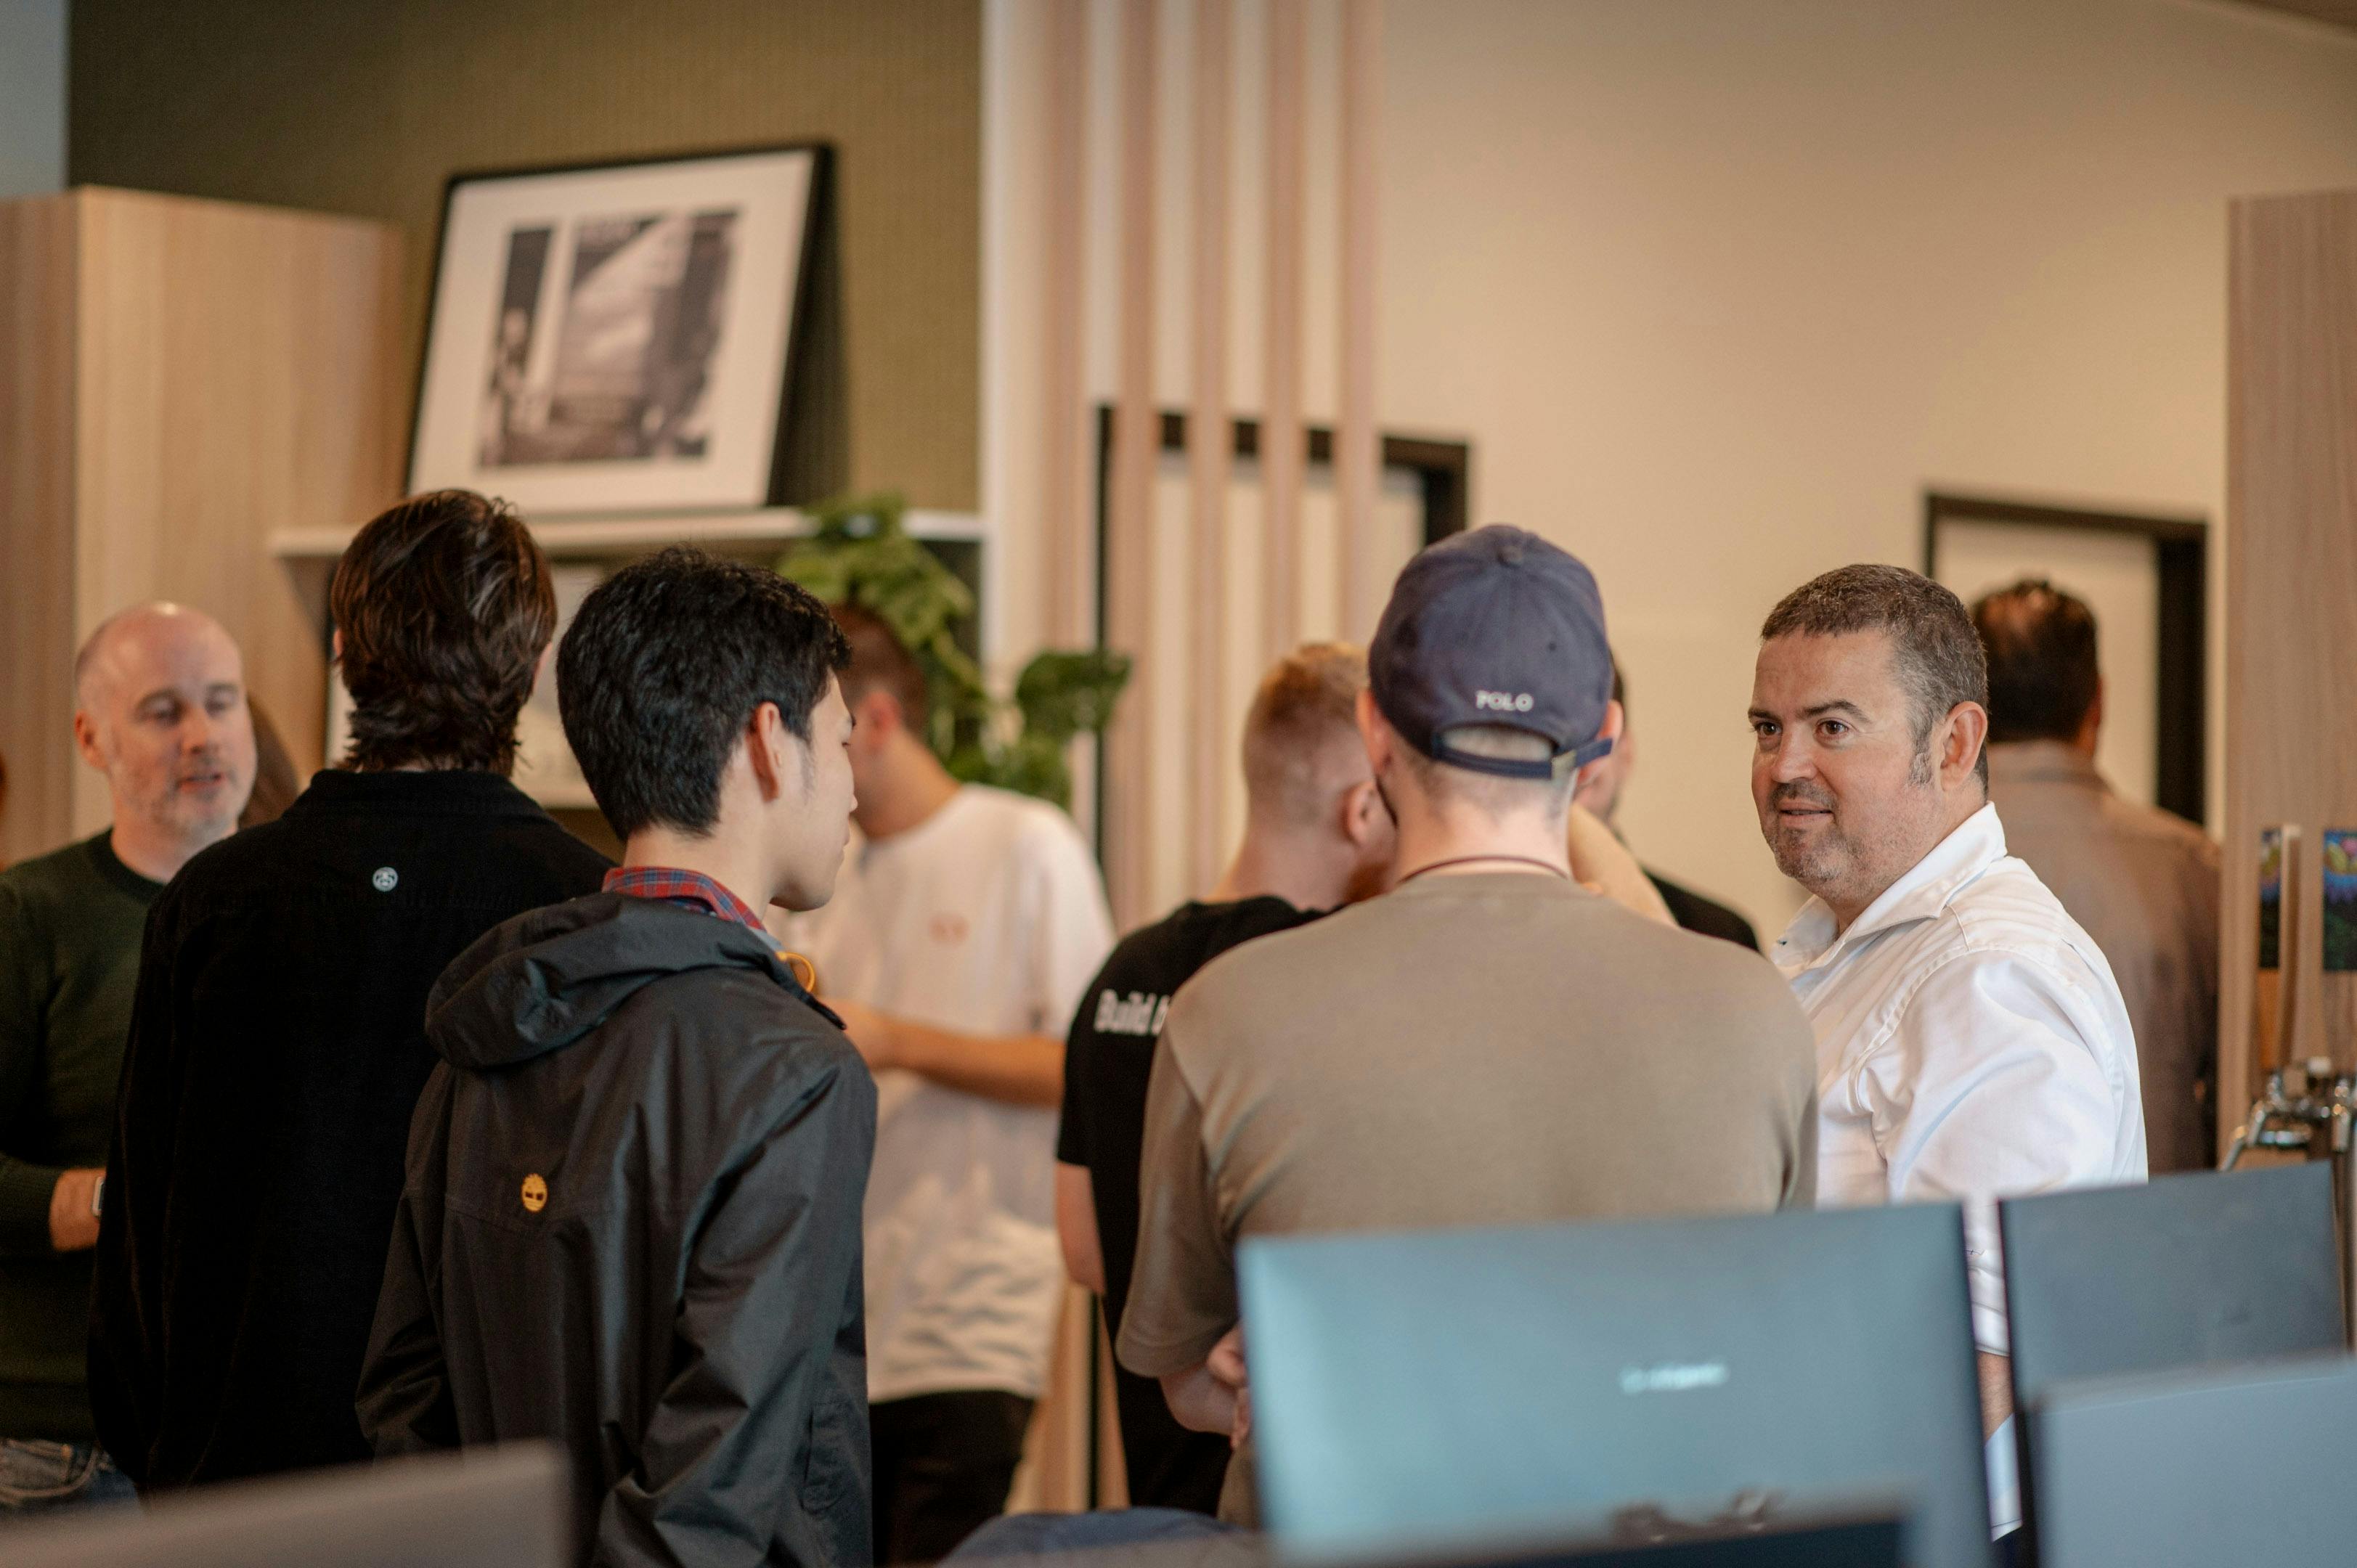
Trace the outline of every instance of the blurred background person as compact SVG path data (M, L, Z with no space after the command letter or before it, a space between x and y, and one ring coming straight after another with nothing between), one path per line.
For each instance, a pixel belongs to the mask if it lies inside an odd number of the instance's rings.
M556 621L550 566L522 522L502 503L457 489L412 498L369 522L342 554L328 588L337 657L353 703L350 755L317 776L283 814L198 858L155 904L126 1047L90 1315L91 1401L102 1441L142 1491L370 1458L353 1405L403 1183L408 1123L435 1058L425 1039L425 1004L433 983L460 950L509 917L597 889L608 864L512 784L517 720Z
M850 744L856 791L855 838L832 901L791 924L788 940L815 963L818 990L877 1076L878 1125L864 1219L877 1563L935 1562L1005 1507L1034 1404L1042 1391L1065 1273L1055 1225L1053 1162L1067 1032L1082 993L1112 946L1111 920L1094 857L1071 818L1049 803L953 779L923 741L928 696L923 671L881 620L852 606L833 607L852 650L842 684L856 722Z
M2121 988L2133 1026L2141 1074L2148 1155L2152 1174L2206 1169L2215 1164L2221 854L2207 834L2172 813L2120 797L2094 766L2104 706L2095 619L2088 604L2042 580L2026 580L1979 599L1972 615L1988 656L1990 701L1989 788L2011 851L2029 865L2103 950Z
M1254 938L1298 926L1383 890L1391 871L1396 835L1358 734L1355 704L1368 682L1364 652L1340 644L1311 644L1281 659L1264 677L1246 717L1242 745L1248 808L1243 837L1234 859L1207 901L1192 901L1124 939L1085 993L1068 1040L1057 1175L1057 1227L1074 1279L1102 1297L1108 1334L1118 1338L1137 1245L1139 1167L1154 1049L1172 994L1212 958ZM1189 1432L1173 1418L1158 1382L1116 1367L1115 1390L1130 1503L1215 1514L1231 1450L1225 1435Z
M203 614L160 603L126 609L100 625L77 657L74 739L81 757L108 779L112 825L99 835L0 873L0 1510L128 1498L131 1485L98 1447L85 1371L88 1304L115 1095L136 983L144 924L151 903L192 855L232 832L254 778L254 747L240 650L225 630Z
M1614 750L1583 779L1575 802L1620 836L1615 815L1637 757L1624 673L1615 658L1612 679L1612 699L1622 705L1623 727ZM1760 950L1756 932L1747 919L1734 910L1647 868L1645 874L1666 905L1676 924L1686 929Z

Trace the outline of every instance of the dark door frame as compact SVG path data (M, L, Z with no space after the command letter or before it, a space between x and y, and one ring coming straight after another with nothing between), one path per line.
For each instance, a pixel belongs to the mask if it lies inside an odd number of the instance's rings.
M1964 521L2126 534L2148 539L2154 543L2158 578L2157 643L2155 803L2198 825L2205 822L2207 775L2206 730L2208 654L2208 522L2206 517L2088 510L1927 489L1924 497L1922 570L1936 577L1939 529L1944 521Z

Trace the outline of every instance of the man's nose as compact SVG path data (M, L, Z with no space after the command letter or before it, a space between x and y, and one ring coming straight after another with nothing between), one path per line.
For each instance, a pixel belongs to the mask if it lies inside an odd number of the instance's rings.
M1786 735L1778 738L1770 756L1769 771L1770 778L1779 783L1810 778L1814 772L1813 753L1804 741Z

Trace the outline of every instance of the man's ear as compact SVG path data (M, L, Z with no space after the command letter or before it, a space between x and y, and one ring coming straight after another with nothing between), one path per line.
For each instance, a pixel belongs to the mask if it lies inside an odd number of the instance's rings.
M799 750L802 744L788 728L776 703L765 702L758 705L740 736L756 785L765 804L791 793L800 795L803 775Z
M1380 793L1372 779L1355 783L1343 792L1339 804L1339 826L1345 840L1357 848L1364 848L1374 836L1387 811L1382 801Z
M1616 753L1624 742L1624 712L1622 704L1617 701L1608 701L1607 713L1595 738L1613 740ZM1578 770L1573 785L1575 794L1582 787L1597 777L1600 770L1615 766L1613 754L1609 753Z
M1988 714L1979 703L1960 703L1950 710L1936 742L1940 757L1939 781L1943 790L1961 788L1974 775L1987 736Z
M866 736L870 742L878 744L892 734L906 728L905 715L900 704L889 692L879 686L862 693L850 706L855 719L855 735Z
M1355 715L1362 744L1366 751L1372 774L1379 779L1392 759L1392 750L1396 742L1395 734L1383 717L1370 691L1361 690L1356 698Z
M78 710L74 714L73 730L78 753L86 764L102 772L107 765L97 725L86 712Z

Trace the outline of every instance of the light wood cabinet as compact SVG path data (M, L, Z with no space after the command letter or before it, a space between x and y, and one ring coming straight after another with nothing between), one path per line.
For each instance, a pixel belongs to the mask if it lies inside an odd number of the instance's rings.
M275 558L265 543L274 532L354 527L398 496L408 398L398 343L399 237L388 225L334 217L107 188L0 203L0 747L11 781L0 833L0 859L14 861L98 830L109 815L104 780L73 757L71 664L80 641L109 613L142 599L168 598L211 613L241 641L252 686L305 772L319 764L325 710L324 577Z

